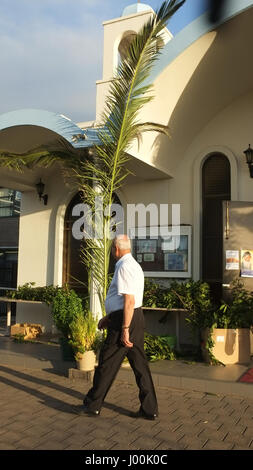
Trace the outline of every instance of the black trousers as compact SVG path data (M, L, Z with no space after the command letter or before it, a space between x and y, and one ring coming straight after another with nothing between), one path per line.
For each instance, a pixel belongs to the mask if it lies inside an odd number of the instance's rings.
M130 341L134 343L132 348L125 347L120 341L122 328L123 314L122 310L117 311L110 314L110 322L105 341L100 352L99 361L94 374L93 385L86 396L89 408L92 410L100 410L104 400L114 380L126 355L135 375L136 380L139 390L139 397L141 405L141 409L148 414L157 414L158 408L154 386L147 359L144 350L144 318L142 308L135 308L129 331L130 333Z

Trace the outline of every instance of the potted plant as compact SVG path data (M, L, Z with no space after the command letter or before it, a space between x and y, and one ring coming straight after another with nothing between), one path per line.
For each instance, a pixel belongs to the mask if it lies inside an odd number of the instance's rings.
M250 330L253 324L253 293L246 290L241 280L237 280L232 283L231 294L231 298L227 303L223 301L220 307L213 312L212 322L209 326L203 333L203 339L202 346L203 356L206 361L214 363L219 362L223 364L246 364L250 362Z
M73 350L71 346L69 341L71 334L70 325L77 316L83 312L83 308L82 299L78 296L74 290L69 290L66 286L66 288L59 290L58 291L53 299L52 304L52 310L54 323L57 329L61 334L61 336L59 340L61 348L63 360L70 361L74 360Z
M99 333L97 329L97 319L93 317L92 313L88 310L85 312L78 312L73 320L70 324L70 338L69 342L72 347L74 352L74 356L79 370L89 371L93 370L95 365L96 359L96 353L100 343L100 337Z

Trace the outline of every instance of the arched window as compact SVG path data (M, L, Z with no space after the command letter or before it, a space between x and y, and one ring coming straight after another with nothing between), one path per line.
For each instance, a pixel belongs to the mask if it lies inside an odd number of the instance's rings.
M129 31L125 32L119 44L118 49L118 64L126 58L127 52L128 49L132 41L136 36L136 33L133 31Z
M223 266L223 224L222 201L231 199L231 189L230 166L228 158L224 155L220 153L216 153L209 156L205 161L202 170L202 279L210 284L213 295L218 300L221 296L222 288Z

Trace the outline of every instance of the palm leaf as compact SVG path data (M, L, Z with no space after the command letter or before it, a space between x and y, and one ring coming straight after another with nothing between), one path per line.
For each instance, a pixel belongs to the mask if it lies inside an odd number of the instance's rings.
M32 169L36 167L50 168L55 162L61 162L66 168L71 169L80 167L80 163L87 158L87 151L74 149L71 144L61 137L58 138L55 144L43 145L31 149L23 153L17 153L5 151L0 151L0 167L5 167L19 172L23 172L25 168Z

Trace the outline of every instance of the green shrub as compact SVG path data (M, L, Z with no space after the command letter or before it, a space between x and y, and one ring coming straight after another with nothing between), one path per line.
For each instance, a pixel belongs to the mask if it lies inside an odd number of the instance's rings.
M83 316L83 310L82 299L78 296L74 290L63 289L59 289L53 299L52 306L53 319L55 324L57 328L63 335L63 337L68 338L70 337L70 325L81 313Z
M162 293L162 289L158 284L153 281L145 279L144 287L143 304L145 307L149 307L154 308L162 305L159 305L161 299Z
M35 282L30 282L18 287L16 291L7 291L6 296L13 299L27 300L34 301L39 301L44 302L49 305L51 304L54 298L57 293L61 288L57 286L49 285L51 286L35 287Z
M213 325L214 328L234 329L241 328L250 328L253 324L253 292L246 290L242 281L239 279L231 282L231 299L228 303L222 302L221 307L214 312Z
M156 336L149 334L145 333L144 340L144 348L148 361L153 362L159 360L164 360L166 359L173 360L176 358L174 353L172 349L170 340L165 336Z
M210 292L210 288L208 284L201 281L195 281L191 280L184 282L173 281L168 288L161 287L157 283L147 280L145 285L143 305L147 307L152 307L174 309L178 308L187 310L186 321L191 325L193 329L198 328L204 328L210 326L212 323L214 307L211 300Z
M83 308L87 311L88 301L87 297L79 297L74 290L70 290L67 286L63 287L53 286L53 285L41 287L36 287L34 282L24 283L24 286L19 286L16 291L7 291L6 295L10 298L32 301L39 301L44 302L52 307L53 320L56 327L62 334L64 338L69 338L70 332L70 325L74 318L76 318L79 313L83 313Z

